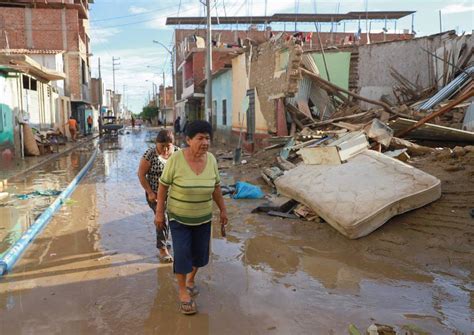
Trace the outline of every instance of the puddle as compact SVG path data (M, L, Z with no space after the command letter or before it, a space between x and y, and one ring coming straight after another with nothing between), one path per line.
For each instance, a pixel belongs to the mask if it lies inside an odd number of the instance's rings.
M44 164L37 169L23 176L9 180L8 188L4 191L10 193L9 198L0 202L0 257L11 247L34 222L39 215L57 198L57 195L34 195L40 191L46 193L55 191L60 192L66 188L72 180L87 162L90 157L91 151L93 147L91 143L87 148L80 148L61 156L56 159ZM30 197L23 200L18 197Z

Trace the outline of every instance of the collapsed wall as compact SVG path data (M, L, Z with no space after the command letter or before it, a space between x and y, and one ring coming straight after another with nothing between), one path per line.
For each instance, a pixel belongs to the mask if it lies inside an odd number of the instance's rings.
M393 101L397 101L392 89L398 83L391 73L392 68L412 83L423 89L433 86L440 86L439 79L445 74L443 70L443 60L433 57L430 53L440 56L451 62L457 62L456 53L459 57L459 50L453 51L453 45L460 45L465 43L467 50L471 50L474 45L474 39L472 35L457 37L453 31L410 40L389 42L358 46L359 57L358 68L358 92L361 96L378 101L384 96ZM367 103L361 103L361 107L365 109L374 106Z
M250 88L255 88L260 99L260 108L268 126L269 133L277 133L276 101L281 98L289 97L293 97L298 90L298 81L301 77L299 69L303 51L300 45L296 44L293 39L286 39L281 35L255 47L252 51L250 78Z

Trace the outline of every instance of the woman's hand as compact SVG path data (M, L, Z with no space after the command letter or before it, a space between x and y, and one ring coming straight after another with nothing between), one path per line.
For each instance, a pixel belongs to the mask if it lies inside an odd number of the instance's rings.
M157 201L157 196L155 192L149 192L151 193L147 193L147 197L149 201L149 202L154 203Z
M155 215L155 219L154 222L157 228L161 230L165 228L164 227L165 217L163 212L157 211Z
M220 221L221 225L227 225L228 221L228 218L226 210L221 210L220 213Z
M226 231L225 226L227 225L228 221L227 213L225 209L220 211L220 215L221 233L222 237L225 237L226 235Z

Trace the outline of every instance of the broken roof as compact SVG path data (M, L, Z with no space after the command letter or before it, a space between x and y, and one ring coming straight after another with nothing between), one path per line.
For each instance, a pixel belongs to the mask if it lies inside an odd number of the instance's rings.
M399 19L412 14L416 11L370 11L368 12L349 12L345 14L301 14L287 13L275 14L271 16L238 16L216 17L211 18L212 24L236 24L240 23L257 24L262 24L274 22L338 22L348 20L371 19L378 19L382 20L387 19ZM195 24L201 24L207 18L203 17L168 17L166 21L166 25Z

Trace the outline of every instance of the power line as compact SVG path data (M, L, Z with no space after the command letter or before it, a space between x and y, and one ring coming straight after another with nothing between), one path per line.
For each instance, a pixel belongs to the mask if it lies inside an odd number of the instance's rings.
M131 22L120 24L104 26L97 26L96 28L92 27L88 28L91 30L94 30L111 28L120 27L138 24L154 21L158 19L165 18L166 18L170 15L160 15L162 16L157 16L153 18L149 19ZM34 31L60 31L58 32L65 31L76 31L76 29L65 29L67 30L59 29L33 29L35 28L29 30ZM53 24L47 23L38 23L40 24L35 24L35 26L48 25L53 26ZM24 25L10 25L10 27L21 28L25 27L24 26ZM183 12L187 12L195 10L195 8L190 8L186 10L183 10ZM176 7L175 5L173 8Z
M132 14L114 17L104 18L102 19L90 20L90 22L99 22L116 20L126 18L139 16L144 15L148 15L157 12L169 9L175 8L177 6L176 5L172 6L171 6L153 9L149 10L145 12ZM181 8L181 0L177 8ZM192 2L185 2L185 4L189 4Z

